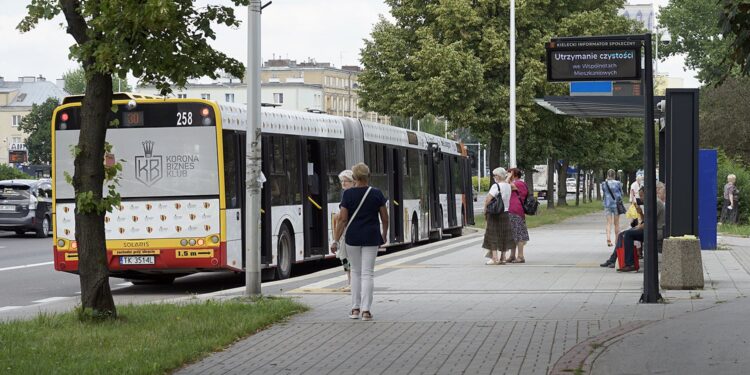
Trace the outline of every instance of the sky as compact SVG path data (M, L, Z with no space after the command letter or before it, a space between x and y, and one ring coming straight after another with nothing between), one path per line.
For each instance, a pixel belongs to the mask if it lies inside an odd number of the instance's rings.
M263 10L261 52L264 61L274 58L287 58L299 61L313 59L319 62L329 62L338 67L342 65L359 65L359 52L363 45L363 39L369 38L372 27L382 16L389 17L389 7L381 0L273 0L272 4ZM0 16L0 35L4 36L0 48L0 76L12 82L23 76L43 76L50 80L61 78L64 73L77 67L77 63L68 59L68 47L74 42L62 26L64 19L60 16L51 21L43 21L32 31L22 34L14 28L26 13L25 7L30 0L0 0L3 10ZM247 29L246 24L247 12L243 9L238 11L243 22L239 28L217 27L217 40L211 42L212 46L243 62L247 61ZM667 73L671 76L682 77L686 87L698 87L700 83L692 77L696 72L684 71L682 58L676 57L659 63L659 71ZM226 0L213 1L198 0L197 4L214 3L232 3ZM654 0L657 5L664 6L669 0ZM647 0L631 0L630 3L643 3Z

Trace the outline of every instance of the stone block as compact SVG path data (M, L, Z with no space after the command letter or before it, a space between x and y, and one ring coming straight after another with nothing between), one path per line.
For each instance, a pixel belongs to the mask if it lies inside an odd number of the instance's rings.
M702 263L700 241L694 236L687 236L683 237L674 237L666 238L663 243L663 258L660 282L663 289L702 289L704 286L704 279Z

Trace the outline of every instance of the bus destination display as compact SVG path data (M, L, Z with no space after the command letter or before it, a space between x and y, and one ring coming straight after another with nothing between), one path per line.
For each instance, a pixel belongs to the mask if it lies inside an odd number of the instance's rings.
M548 81L578 81L617 80L633 80L640 79L640 50L636 48L608 49L590 49L586 50L576 49L563 49L547 47Z

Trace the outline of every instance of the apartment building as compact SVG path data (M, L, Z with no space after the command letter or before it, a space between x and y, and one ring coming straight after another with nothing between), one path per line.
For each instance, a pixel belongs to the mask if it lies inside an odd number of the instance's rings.
M60 101L67 95L63 89L61 81L56 83L48 81L41 75L37 77L31 76L19 77L17 81L7 81L0 76L0 164L7 164L11 162L18 164L25 162L24 156L26 135L17 128L22 118L30 113L33 105L42 103L52 96Z

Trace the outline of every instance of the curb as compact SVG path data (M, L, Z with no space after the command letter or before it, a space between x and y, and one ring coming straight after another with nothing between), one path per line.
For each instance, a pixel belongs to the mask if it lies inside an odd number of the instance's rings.
M549 375L568 375L582 369L584 373L589 373L594 360L610 346L621 339L624 335L644 327L656 321L650 320L644 321L637 321L625 323L616 328L611 329L600 334L589 338L577 344L559 358L549 372Z

